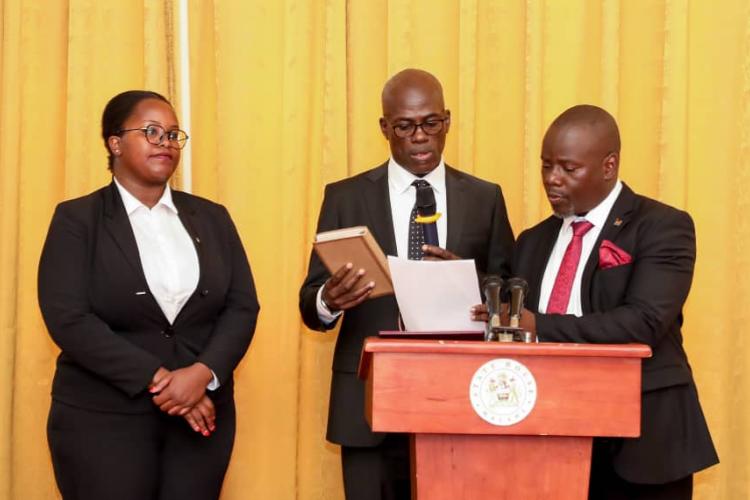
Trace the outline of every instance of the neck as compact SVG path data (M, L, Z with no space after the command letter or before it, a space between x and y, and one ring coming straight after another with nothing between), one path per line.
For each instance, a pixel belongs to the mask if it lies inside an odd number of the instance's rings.
M123 187L138 200L150 209L154 207L161 198L166 187L166 184L158 185L146 185L140 184L129 178L119 175L115 172L114 176L120 184Z

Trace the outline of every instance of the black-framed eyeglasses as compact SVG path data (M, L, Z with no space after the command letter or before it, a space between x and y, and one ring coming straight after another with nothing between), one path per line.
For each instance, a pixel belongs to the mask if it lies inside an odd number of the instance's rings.
M416 132L417 128L421 128L424 133L428 135L435 135L443 130L444 123L450 119L447 117L443 118L429 118L421 123L407 122L400 122L394 125L391 125L395 135L400 138L408 138L413 136Z
M117 136L129 131L142 131L148 143L155 145L162 145L166 139L168 146L178 149L182 149L185 145L189 137L186 132L178 129L174 129L167 131L161 126L152 124L145 127L126 129L122 129L117 132Z

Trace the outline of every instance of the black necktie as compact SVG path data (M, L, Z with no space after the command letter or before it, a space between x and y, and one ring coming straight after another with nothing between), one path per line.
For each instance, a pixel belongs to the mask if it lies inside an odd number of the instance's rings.
M425 230L431 231L431 235L429 243L437 246L437 232L435 223L427 224L417 223L415 218L419 215L425 216L434 215L435 211L435 205L434 194L432 188L426 180L417 179L412 184L417 191L415 204L410 214L408 246L408 259L415 260L421 260L423 257L422 245L425 244Z

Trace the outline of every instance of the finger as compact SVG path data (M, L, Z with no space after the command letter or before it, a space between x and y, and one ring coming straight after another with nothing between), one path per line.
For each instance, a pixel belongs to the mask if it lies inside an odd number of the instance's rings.
M165 389L168 386L172 379L172 375L173 374L169 373L149 388L150 393L158 393Z
M193 430L196 432L202 432L201 426L199 424L196 418L193 414L192 411L184 416L185 419Z
M193 408L196 410L192 413L199 413L205 429L211 431L215 430L215 426L214 422L215 416L213 406L209 406L202 403Z
M366 286L347 296L347 301L340 305L340 309L344 310L352 308L360 304L369 298L374 288L374 282L369 282Z
M175 405L165 412L170 416L183 415L188 412L192 408L182 406L180 405Z
M423 252L425 255L425 260L455 260L459 258L456 255L449 251L445 249L438 246L424 244L422 247Z
M173 400L169 400L159 406L160 410L164 412L167 412L177 404Z
M347 263L339 268L329 279L326 286L328 289L328 284L332 287L337 285L349 272L353 267L353 263Z

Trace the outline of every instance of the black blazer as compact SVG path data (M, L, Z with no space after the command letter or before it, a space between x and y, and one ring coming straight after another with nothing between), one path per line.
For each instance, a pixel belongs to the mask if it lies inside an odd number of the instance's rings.
M376 335L379 331L397 329L398 309L393 295L369 300L344 313L335 349L327 437L329 441L348 446L372 446L381 442L383 437L372 433L364 418L364 386L356 376L361 351L365 337ZM446 186L448 219L446 247L460 257L475 260L479 272L507 275L510 267L513 237L500 187L446 166ZM386 163L378 167L355 176L326 186L325 193L317 228L318 232L360 225L367 225L386 255L397 255L389 197L387 167ZM334 327L321 324L318 317L316 303L317 292L330 275L312 251L307 278L300 289L300 309L305 324L312 329L325 330Z
M585 266L581 283L582 318L569 315L536 315L537 336L543 341L592 343L644 343L651 347L654 356L644 360L642 374L642 426L640 438L619 440L612 450L612 460L619 475L628 481L647 484L673 481L718 462L699 402L682 340L682 308L691 286L696 252L694 225L687 213L634 193L628 186L624 186L613 207ZM513 273L529 281L528 308L536 312L543 275L561 226L561 218L553 216L519 235L514 255ZM609 240L632 256L632 263L600 270L598 251L603 240Z
M194 242L199 257L200 273L198 285L171 326L148 288L132 229L116 185L112 184L86 196L59 204L54 214L41 257L38 279L39 304L50 335L61 350L52 387L53 399L87 409L127 413L149 412L155 408L146 389L160 365L172 370L200 360L215 372L222 387L208 395L217 403L232 400L232 373L246 351L253 335L259 310L251 271L239 237L226 209L222 206L186 193L173 191L173 199L181 220Z

